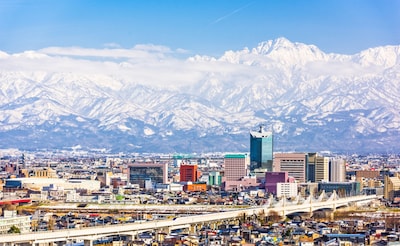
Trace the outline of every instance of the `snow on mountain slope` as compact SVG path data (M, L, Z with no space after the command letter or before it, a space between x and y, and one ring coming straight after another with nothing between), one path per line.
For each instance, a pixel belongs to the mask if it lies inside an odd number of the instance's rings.
M221 57L194 56L183 60L164 54L156 54L153 50L148 58L142 49L138 58L132 50L125 51L130 55L123 56L123 50L118 49L118 59L109 55L112 50L103 51L89 50L96 58L80 57L77 48L70 56L67 49L54 53L55 48L14 54L0 53L0 134L3 148L15 147L23 149L48 148L60 148L78 145L88 148L106 148L112 151L167 152L248 151L248 132L262 123L274 131L276 151L318 151L322 149L344 152L399 151L400 129L400 46L390 46L371 48L354 55L326 54L313 45L291 42L284 38L259 43L257 47L234 51L228 51ZM100 59L96 56L107 53Z

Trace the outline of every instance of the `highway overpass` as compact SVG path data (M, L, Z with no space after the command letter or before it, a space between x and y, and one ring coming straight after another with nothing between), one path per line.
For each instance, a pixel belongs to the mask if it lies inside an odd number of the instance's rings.
M42 245L46 243L54 243L62 245L73 240L84 240L85 245L91 245L94 240L104 237L118 235L134 236L141 232L162 229L172 230L182 228L187 228L192 225L201 224L234 219L244 214L249 215L257 215L263 212L267 215L271 211L275 211L283 216L297 212L311 212L322 209L334 209L356 203L366 203L378 198L376 195L362 195L343 198L339 198L334 194L330 197L324 200L322 196L316 200L309 198L301 201L297 200L289 202L285 199L275 202L271 199L267 205L229 211L181 217L177 217L173 219L149 221L140 223L134 223L89 227L77 229L70 229L42 232L38 232L22 234L9 234L0 236L0 246L23 244L36 245Z

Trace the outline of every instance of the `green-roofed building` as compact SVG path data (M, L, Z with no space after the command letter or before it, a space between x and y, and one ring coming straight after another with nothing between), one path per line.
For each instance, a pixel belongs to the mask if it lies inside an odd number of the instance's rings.
M224 169L225 171L224 176L226 181L237 181L248 175L249 157L245 154L228 154L224 156Z

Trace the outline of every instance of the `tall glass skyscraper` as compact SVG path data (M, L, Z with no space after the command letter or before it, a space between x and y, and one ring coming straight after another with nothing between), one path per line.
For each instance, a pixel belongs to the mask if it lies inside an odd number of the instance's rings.
M258 172L273 171L273 136L272 132L268 131L264 131L261 125L259 131L250 131L250 171L253 173Z

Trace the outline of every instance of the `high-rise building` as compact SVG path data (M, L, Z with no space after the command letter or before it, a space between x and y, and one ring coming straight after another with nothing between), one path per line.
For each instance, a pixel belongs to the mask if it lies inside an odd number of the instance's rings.
M387 175L384 176L384 198L390 200L388 201L393 201L394 198L400 196L400 175L399 173L395 173L393 177L391 177Z
M315 159L317 155L317 153L308 153L306 156L306 181L309 182L315 182Z
M152 188L150 187L146 187L147 184L150 184L150 186L154 186L156 184L163 183L167 183L168 179L168 163L135 163L129 165L129 180L131 184L139 184L139 188Z
M346 180L346 162L344 159L340 158L331 158L330 161L330 172L329 170L330 177L329 181L332 182L345 182Z
M260 172L264 174L267 171L272 171L273 167L273 135L271 131L264 131L261 125L259 131L250 131L250 172L255 173Z
M327 157L317 156L315 164L315 182L319 182L324 181L326 182L329 181L329 158Z
M279 172L287 172L289 176L294 177L297 182L301 183L306 182L306 154L304 153L276 153L274 157L274 171Z
M306 180L312 182L329 181L329 157L318 156L318 154L316 153L308 153L307 157L306 172Z
M224 176L222 180L222 189L226 191L242 191L252 187L259 187L260 183L257 182L256 177L252 176L248 176L249 159L248 155L242 154L229 154L224 156Z
M243 154L228 154L224 156L224 176L226 181L236 181L240 180L244 177L247 176L247 172L249 163L249 159L247 155Z
M189 164L181 164L180 167L180 182L196 182L198 179L198 170L197 165Z

